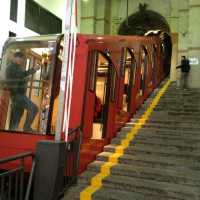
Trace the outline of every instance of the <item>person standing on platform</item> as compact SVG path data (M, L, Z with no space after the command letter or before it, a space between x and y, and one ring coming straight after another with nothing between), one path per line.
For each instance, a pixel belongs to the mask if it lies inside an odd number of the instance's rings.
M190 64L188 59L184 56L182 56L181 61L181 65L180 65L176 67L177 69L180 68L181 70L181 77L180 84L181 88L185 88L184 89L188 88L188 78L190 70Z

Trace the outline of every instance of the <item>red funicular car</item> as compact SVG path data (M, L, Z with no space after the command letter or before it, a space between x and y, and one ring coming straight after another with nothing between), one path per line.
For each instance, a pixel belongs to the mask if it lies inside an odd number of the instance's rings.
M83 137L80 154L80 173L84 170L89 162L95 159L97 153L101 152L104 145L109 143L116 133L129 119L157 85L161 81L162 72L158 57L160 56L160 42L152 37L110 36L83 35L79 34L77 36L75 62L73 82L71 111L69 122L69 129L75 129L79 126L83 132ZM0 71L0 158L6 157L27 151L35 151L37 142L44 139L53 140L60 124L56 121L63 120L58 111L59 105L60 88L63 54L63 35L51 35L44 36L10 39L5 43ZM27 75L23 77L16 75L17 71L12 72L10 76L9 67L18 62L16 55L24 55L25 61L21 69ZM37 111L34 116L27 107L26 102L33 105ZM24 91L24 97L20 106L20 100L20 86ZM31 126L27 130L27 120L29 124L32 117Z
M2 59L2 63L0 73L0 107L2 112L0 114L0 158L6 157L27 151L35 151L36 143L43 139L53 140L56 132L58 115L60 84L60 80L62 67L63 45L63 35L53 35L51 36L44 36L23 38L9 39L5 45ZM106 39L100 36L82 35L78 35L77 40L75 61L71 111L69 126L70 130L80 126L83 131L83 140L81 150L81 156L80 171L84 170L87 164L95 158L96 154L102 150L103 146L109 142L115 135L117 122L116 118L117 114L117 96L119 85L121 49L120 43L117 43L111 39ZM30 129L26 129L27 118L30 118L30 110L22 104L15 105L16 98L12 93L18 91L19 87L26 87L24 95L37 109L37 114L33 118ZM25 62L21 69L26 73L32 71L25 78L14 76L9 76L9 66L16 62L16 55L22 53L24 56ZM18 119L14 127L12 124L14 118ZM23 84L19 83L23 80ZM38 65L37 69L33 70Z

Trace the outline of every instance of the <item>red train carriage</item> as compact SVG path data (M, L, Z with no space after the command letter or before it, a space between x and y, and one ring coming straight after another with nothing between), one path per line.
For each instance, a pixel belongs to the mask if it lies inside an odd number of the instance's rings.
M121 40L123 44L125 54L124 59L126 59L125 66L122 71L124 71L121 81L124 82L119 90L120 94L119 101L120 108L128 112L132 115L136 110L150 94L153 90L158 84L161 79L161 70L162 66L159 60L160 58L160 50L159 41L157 37L152 37L130 36L120 36Z
M110 142L116 133L150 94L153 90L160 82L164 78L160 56L160 42L156 37L106 36L84 35L79 34L77 40L71 110L69 128L72 129L79 127L83 130L83 141L81 146L80 159L80 173L84 170L89 162L95 159L97 153L101 152L104 145ZM4 48L3 58L0 73L0 106L1 110L0 117L0 158L28 151L35 151L37 142L45 139L50 140L54 140L58 115L58 103L61 74L63 50L63 36L55 35L57 36L43 36L8 40ZM26 78L26 97L37 106L38 110L37 114L29 130L25 129L26 120L29 114L26 111L13 113L13 99L12 92L16 86L15 82L7 77L7 68L15 59L16 52L23 52L26 56L26 65L24 65L24 71L31 70L34 66L39 65L39 69ZM12 117L20 114L19 121L16 127L11 126Z
M0 158L27 151L34 151L36 143L41 140L48 139L53 140L56 128L56 122L58 115L58 103L60 80L62 61L62 36L49 36L45 37L39 37L20 39L13 39L8 41L4 49L3 61L1 71L1 107L5 109L1 113ZM117 69L120 56L120 49L119 44L115 43L111 40L105 40L101 37L82 35L78 35L76 51L76 55L74 77L70 123L69 128L72 129L82 125L84 133L84 138L81 153L81 159L90 162L98 152L102 150L103 146L114 136L115 130L116 96L117 78L119 69ZM10 123L12 119L11 114L13 100L9 94L11 89L14 85L8 83L9 81L6 75L7 68L14 58L15 51L23 51L26 56L26 65L23 70L28 70L37 64L41 66L39 70L30 76L27 81L27 88L26 95L37 107L39 111L32 124L31 131L24 130L23 127L26 122L27 112L22 113L19 123L15 129L11 127ZM95 100L98 99L100 110L96 110Z
M12 39L8 40L4 47L4 49L1 67L0 76L1 81L0 94L2 100L0 106L2 111L0 114L1 127L0 136L0 158L11 156L28 151L35 151L36 143L41 140L54 140L53 134L55 133L55 124L53 117L56 112L54 106L58 93L57 89L59 84L54 84L56 76L58 76L58 72L61 67L59 59L59 52L61 36L43 36L39 37L27 38L19 39ZM37 106L38 110L37 114L32 124L31 128L33 131L24 130L24 125L26 122L28 114L27 111L22 112L24 102L18 105L14 111L13 108L15 103L13 94L16 90L15 87L21 88L16 84L20 84L21 81L25 81L27 89L25 92L27 98ZM26 56L26 64L21 67L23 67L22 71L28 71L37 65L41 66L38 71L22 80L16 76L16 79L12 79L8 77L8 67L15 63L17 58L14 56L18 52L23 52ZM18 117L17 128L12 125L12 119ZM18 94L18 101L21 97ZM14 76L17 71L13 71Z
M119 69L119 82L117 104L117 122L116 131L124 125L124 124L130 117L149 95L156 86L158 77L157 78L158 71L161 72L160 68L162 67L158 59L160 46L158 45L159 39L156 37L152 37L130 36L104 36L104 38L108 38L120 44L122 48L121 51L121 59Z
M81 149L80 160L81 170L85 169L88 163L95 159L96 155L103 150L103 146L109 142L111 138L113 138L116 132L115 127L116 105L116 93L119 82L118 74L119 72L119 62L120 58L121 50L120 44L116 43L112 40L107 38L108 39L98 36L85 36L90 38L86 43L84 52L88 52L88 54L83 54L85 58L81 59L81 66L85 69L85 73L80 73L79 68L75 69L75 82L74 86L73 91L79 91L81 87L77 84L76 80L80 79L80 76L85 77L84 81L79 82L85 89L83 87L81 93L84 92L85 98L82 118L83 136L83 143ZM78 102L77 101L77 95L73 95L72 102L72 111L76 106L75 104L79 103L82 105L83 103L79 97ZM77 114L74 112L71 114L73 115L71 119Z

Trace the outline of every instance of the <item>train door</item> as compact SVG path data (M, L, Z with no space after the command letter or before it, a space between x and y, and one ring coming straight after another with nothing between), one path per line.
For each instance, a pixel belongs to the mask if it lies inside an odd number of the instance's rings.
M135 76L135 70L136 64L133 52L133 50L127 49L126 50L125 54L126 54L125 58L124 75L124 86L123 103L123 110L127 112L131 112L131 106L132 94L132 90L134 86Z
M113 75L113 68L111 63L109 59L106 54L104 54L98 51L93 51L95 52L92 52L91 60L92 60L90 68L91 68L91 71L89 79L89 91L87 92L86 103L86 107L84 119L85 129L83 129L89 132L90 133L91 131L91 134L89 134L92 139L101 139L105 137L107 137L107 133L109 128L108 124L110 120L110 116L114 112L110 112L110 108L113 107L110 105L111 93L111 88L113 88L112 83L116 78L115 71ZM88 136L88 133L85 134Z
M129 111L130 103L130 88L132 84L133 70L131 68L131 56L128 50L126 48L125 54L124 71L124 84L123 101L123 111L129 112L127 111Z
M140 82L140 95L143 99L146 95L145 93L146 85L146 80L148 72L148 54L146 48L143 46L141 50L141 72L140 77L141 75Z
M128 95L129 101L128 99L129 103L128 110L132 115L135 112L136 108L136 97L137 93L136 82L136 78L137 66L135 57L134 52L134 50L132 49L127 49L128 52L130 57L129 58L127 57L126 63L130 65L131 72L130 75L130 84L128 88L128 92L129 96Z

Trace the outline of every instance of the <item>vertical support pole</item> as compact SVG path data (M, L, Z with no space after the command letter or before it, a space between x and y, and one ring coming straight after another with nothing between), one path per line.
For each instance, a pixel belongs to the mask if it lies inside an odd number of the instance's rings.
M76 22L77 10L76 12L77 6L77 0L67 0L66 3L66 14L65 23L64 44L63 61L62 65L61 78L60 87L59 102L58 115L56 127L56 135L55 140L60 141L61 139L61 134L64 133L65 135L65 141L67 141L68 135L69 122L71 105L72 92L73 78L74 66L75 58L76 42L77 26Z
M177 33L173 33L171 34L172 42L172 51L171 66L170 77L171 81L176 81L177 77L177 71L176 69L178 57L178 35Z

